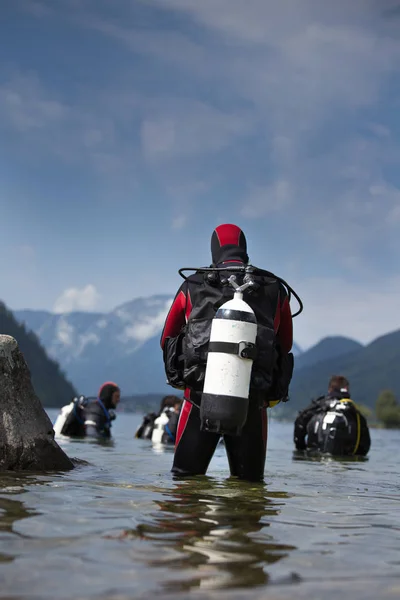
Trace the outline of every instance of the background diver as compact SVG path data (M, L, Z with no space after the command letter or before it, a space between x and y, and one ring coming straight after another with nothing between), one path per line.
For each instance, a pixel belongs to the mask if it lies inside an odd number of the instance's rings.
M367 421L350 397L350 388L349 381L343 376L331 376L328 387L328 393L313 400L309 406L299 412L294 424L294 442L297 450L313 450L337 456L346 456L355 455L364 456L369 452L371 441Z
M70 404L63 407L54 425L54 430L57 435L61 435L80 438L84 437L105 438L110 438L112 421L116 418L115 410L120 400L120 388L113 382L105 382L100 388L99 392L97 397L92 399L81 396L78 398L74 398Z

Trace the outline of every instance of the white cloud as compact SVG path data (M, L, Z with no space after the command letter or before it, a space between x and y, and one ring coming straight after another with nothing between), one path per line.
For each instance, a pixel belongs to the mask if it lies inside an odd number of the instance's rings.
M242 111L232 111L220 110L209 104L193 100L185 100L178 97L159 98L156 103L150 104L146 112L150 115L143 120L141 131L141 139L144 156L151 161L159 160L170 161L179 158L184 159L209 152L217 152L228 146L236 139L251 133L254 127L254 123L250 114Z
M172 302L174 298L172 298L167 301L157 314L151 317L145 317L124 329L122 336L120 336L121 340L127 341L132 339L142 343L159 333L163 326Z
M94 285L89 284L82 288L69 288L65 290L56 301L53 308L53 311L58 314L67 313L75 311L89 311L94 310L97 305L100 296Z
M177 230L183 229L187 223L187 219L186 215L179 215L175 217L174 217L172 221L172 229Z
M70 325L66 319L60 318L57 323L56 334L56 339L62 344L66 346L73 346L74 342L74 337L75 331L72 325Z
M390 279L369 281L363 284L348 281L340 277L311 278L292 282L294 288L304 302L304 312L294 319L294 338L302 348L306 349L317 342L323 337L333 335L344 335L364 343L368 343L379 336L399 328L398 309L400 302L400 277L396 276ZM298 304L293 298L292 307L293 313Z
M3 116L7 116L7 124L12 126L21 133L24 134L33 129L40 129L65 120L68 115L68 107L56 100L47 98L42 89L39 81L36 76L31 74L25 75L16 74L12 79L0 86L0 106Z
M274 212L278 212L288 208L292 204L293 192L291 183L286 180L278 180L269 186L263 187L257 186L253 186L245 200L241 212L244 217L253 218L258 218Z
M98 345L100 342L100 337L94 333L89 333L81 335L80 335L77 341L74 354L77 356L81 354L83 352L87 345L91 344L94 345Z

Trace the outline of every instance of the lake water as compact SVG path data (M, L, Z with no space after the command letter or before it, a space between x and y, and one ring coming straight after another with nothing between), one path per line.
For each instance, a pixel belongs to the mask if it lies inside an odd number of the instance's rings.
M0 476L0 597L10 599L27 598L128 600L134 598L188 598L219 598L328 600L337 596L362 600L400 597L400 431L371 430L372 445L368 461L300 460L293 455L292 425L270 422L265 484L258 485L230 480L224 446L219 446L207 476L178 481L171 477L172 449L154 450L150 442L132 438L141 415L119 414L113 426L114 445L101 445L88 441L60 443L69 456L89 461L67 474L30 476L14 474ZM57 412L48 411L53 423Z

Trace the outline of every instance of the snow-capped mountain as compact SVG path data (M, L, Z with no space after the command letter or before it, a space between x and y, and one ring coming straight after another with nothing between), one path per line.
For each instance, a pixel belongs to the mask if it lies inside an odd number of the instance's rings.
M75 312L66 314L55 314L44 311L26 310L14 311L15 317L29 329L34 331L50 356L58 361L62 369L80 392L84 394L94 394L104 380L114 380L118 382L124 395L152 393L172 393L172 388L166 384L161 350L159 345L160 335L165 319L173 298L166 295L158 295L146 298L138 298L122 305L108 313ZM301 353L300 347L294 345L293 351L296 356Z

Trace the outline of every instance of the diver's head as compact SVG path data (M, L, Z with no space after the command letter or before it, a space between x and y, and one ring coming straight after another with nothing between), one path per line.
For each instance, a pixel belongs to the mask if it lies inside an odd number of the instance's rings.
M224 224L217 226L212 235L211 242L211 252L213 265L217 265L227 261L238 261L247 264L249 260L247 253L247 244L245 236L242 230L237 226L233 224Z
M176 407L181 405L182 401L178 396L174 395L167 395L162 398L160 406L160 413L166 408L170 408L175 410L175 412L177 412L177 408Z
M348 380L343 376L338 376L336 375L331 377L328 387L328 395L338 395L341 397L350 397L350 385Z
M99 399L103 402L104 406L108 409L116 408L120 400L120 389L116 383L112 382L105 382L101 387L99 391Z

